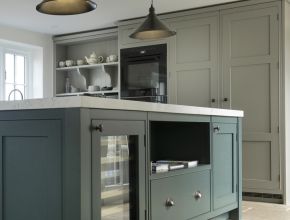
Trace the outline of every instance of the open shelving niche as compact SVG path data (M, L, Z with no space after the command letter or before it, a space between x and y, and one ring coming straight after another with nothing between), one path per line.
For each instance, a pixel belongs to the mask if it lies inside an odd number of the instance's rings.
M159 160L191 161L198 160L198 166L190 168L184 168L165 172L155 173L151 170L150 175L151 180L172 176L211 169L210 132L210 122L186 122L164 121L150 121L150 162L155 162Z
M56 68L57 73L58 72L67 72L65 77L69 77L71 81L76 79L76 77L80 78L77 80L81 80L85 83L84 84L88 85L89 82L94 81L92 71L96 71L101 68L100 72L109 74L111 79L115 77L110 75L112 74L116 74L109 70L115 68L116 68L115 72L116 71L118 67L119 63L117 62L114 62L110 63L106 63L87 65L75 66L60 68ZM96 91L90 92L86 91L76 92L64 93L60 93L56 94L57 97L66 96L73 96L90 95L113 96L117 94L118 95L119 94L119 90L115 88L116 89L110 90ZM75 84L79 84L79 82L72 81L72 84L77 85ZM110 81L114 84L117 84L117 82L114 82ZM77 74L78 75L73 75L73 74ZM84 88L82 85L81 86Z
M66 67L58 67L59 61L84 59L85 56L89 57L92 52L95 52L97 56L103 56L105 60L106 57L113 54L118 55L118 44L117 29L115 28L105 30L61 36L57 36L54 38L55 46L55 57L56 69L55 67L56 80L55 93L57 97L66 96L79 96L84 95L99 96L113 98L120 98L119 67L119 62L101 63L96 64ZM101 87L112 86L114 90L109 90L88 92L88 85L96 85ZM71 85L81 91L78 92L65 93L65 88L66 78L69 78Z

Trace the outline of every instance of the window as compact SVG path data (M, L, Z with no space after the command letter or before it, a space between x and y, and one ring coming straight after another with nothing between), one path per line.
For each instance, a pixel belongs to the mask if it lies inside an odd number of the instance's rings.
M28 84L27 86L27 61L28 57L23 54L18 53L9 51L4 53L4 73L5 71L4 78L4 99L7 100L20 100L25 98Z
M3 40L0 39L0 101L5 100L19 100L24 99L43 98L43 48L36 46L24 44L21 43Z

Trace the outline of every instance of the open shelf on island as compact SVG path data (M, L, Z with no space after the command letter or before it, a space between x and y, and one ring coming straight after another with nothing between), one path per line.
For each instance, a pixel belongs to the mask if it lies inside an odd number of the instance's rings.
M157 179L164 178L172 176L180 175L189 173L198 172L206 170L210 170L211 169L211 165L199 164L198 166L190 168L179 169L166 172L156 173L152 173L150 177L151 180Z
M151 165L151 176L166 176L178 173L191 172L202 167L206 166L206 167L210 166L210 122L186 122L164 121L150 121L150 162L158 164L155 166L164 165L169 165L169 169L165 168L158 172L154 172ZM177 169L171 169L171 166L180 165L181 163L184 167ZM198 161L197 167L195 163L191 168L187 162L193 162Z
M108 63L102 63L87 65L74 66L68 67L56 68L57 71L67 71L71 70L84 69L93 69L98 67L113 66L118 66L119 64L119 62L112 62Z

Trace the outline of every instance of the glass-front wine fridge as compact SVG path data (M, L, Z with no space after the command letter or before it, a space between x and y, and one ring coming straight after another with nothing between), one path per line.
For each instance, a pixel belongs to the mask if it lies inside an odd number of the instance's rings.
M93 170L93 202L92 200L94 220L140 220L144 218L145 183L144 175L145 169L145 155L144 138L145 132L144 127L144 122L140 121L93 121L93 125L94 131L92 136L93 150Z

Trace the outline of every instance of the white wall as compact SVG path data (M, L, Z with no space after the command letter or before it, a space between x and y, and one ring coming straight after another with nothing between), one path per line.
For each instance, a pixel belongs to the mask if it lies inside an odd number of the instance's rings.
M53 54L53 41L51 35L42 34L33 32L0 25L0 40L4 40L16 42L28 45L35 46L42 48L43 52L43 97L52 97L54 93L54 87ZM37 75L37 71L33 74Z

